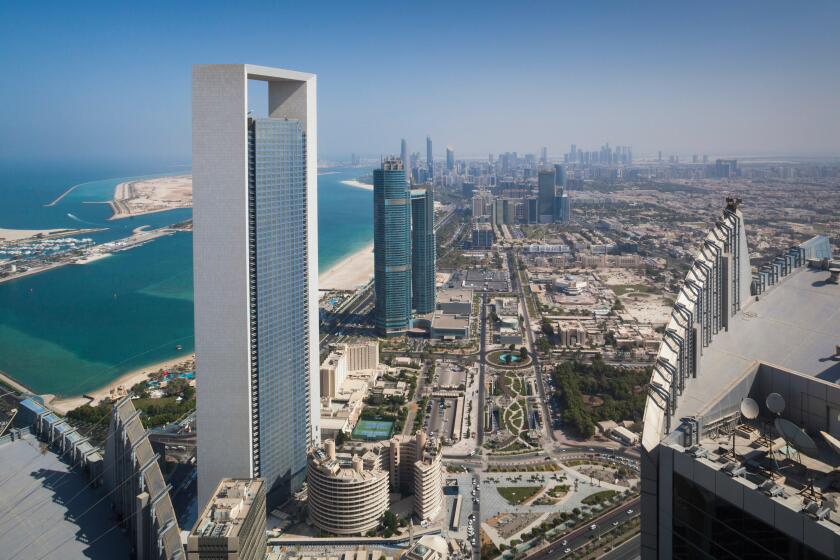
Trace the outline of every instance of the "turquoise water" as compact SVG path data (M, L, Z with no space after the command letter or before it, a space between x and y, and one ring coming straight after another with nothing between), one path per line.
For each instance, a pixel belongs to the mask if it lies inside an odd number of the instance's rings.
M125 372L193 351L192 234L179 233L83 266L67 266L30 277L0 284L0 369L39 393L75 395L101 387ZM158 227L190 218L191 210L176 210L108 223L110 207L97 203L111 198L115 185L128 177L166 175L189 172L188 168L121 167L49 166L0 166L0 227L28 229L53 228L109 227L108 231L89 236L100 242L125 236L140 225ZM372 241L372 192L340 184L340 180L353 179L368 170L335 168L336 173L319 175L319 266L324 269ZM53 207L44 207L72 185L84 183Z
M504 353L500 355L500 361L503 363L515 363L521 360L520 356L516 354Z

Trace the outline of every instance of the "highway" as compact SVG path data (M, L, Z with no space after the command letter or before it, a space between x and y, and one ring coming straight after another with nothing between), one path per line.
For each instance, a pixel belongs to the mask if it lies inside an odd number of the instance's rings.
M521 281L520 272L516 264L517 260L511 248L507 253L508 266L511 278L512 288L518 290L523 312L523 318L525 334L535 370L539 401L542 412L542 419L543 429L552 441L556 441L551 419L549 408L545 401L546 393L543 381L543 374L539 359L539 354L535 345L533 337L525 291Z
M614 530L623 524L639 515L639 498L635 498L608 513L600 518L553 541L532 556L528 556L529 560L551 560L564 557L571 554L575 549L586 544L594 538L599 539L607 533ZM618 556L615 558L635 558L631 556ZM596 525L595 531L590 528L592 522ZM632 549L632 545L627 548Z

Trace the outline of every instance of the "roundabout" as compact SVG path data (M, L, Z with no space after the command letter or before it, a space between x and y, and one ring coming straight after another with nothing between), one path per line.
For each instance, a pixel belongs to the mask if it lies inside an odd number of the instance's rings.
M516 350L512 351L506 350L495 350L486 355L485 360L487 363L496 367L507 368L518 368L530 366L532 362L531 356L527 353L523 356Z

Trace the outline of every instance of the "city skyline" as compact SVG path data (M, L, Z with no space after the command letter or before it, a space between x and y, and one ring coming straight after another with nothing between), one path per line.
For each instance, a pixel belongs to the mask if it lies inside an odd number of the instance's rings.
M616 3L610 9L542 4L518 10L505 5L447 5L448 17L408 30L412 38L422 27L426 45L422 56L405 53L403 32L381 24L388 14L376 6L354 8L338 5L316 12L301 6L254 7L252 11L216 5L196 19L190 6L168 7L164 18L154 6L127 12L117 6L97 10L96 25L70 7L52 6L47 12L10 5L0 7L0 21L8 22L0 36L0 64L9 81L38 84L36 88L5 88L0 99L8 111L0 138L0 154L17 159L140 159L171 163L189 162L189 84L185 77L191 64L209 60L254 60L291 66L321 75L325 93L321 98L321 153L326 160L347 157L352 152L373 157L391 152L392 138L406 137L410 146L419 146L427 133L441 146L452 145L463 158L501 149L538 153L546 145L551 156L572 142L594 147L606 142L632 144L639 155L665 153L727 155L836 155L840 150L840 102L834 94L840 83L833 26L840 10L836 3L816 2L790 9L786 3L742 3L726 6L726 19L713 4L699 10L654 3L631 7ZM358 70L372 62L390 65L391 80L372 89ZM272 24L279 16L302 23L288 30L280 59L262 54L277 49ZM429 10L444 9L434 5L408 8L406 18L424 22ZM418 80L415 68L425 65L435 80ZM380 30L374 39L358 31L370 26ZM372 122L377 123L375 135L358 135ZM57 103L51 92L60 87L63 93Z

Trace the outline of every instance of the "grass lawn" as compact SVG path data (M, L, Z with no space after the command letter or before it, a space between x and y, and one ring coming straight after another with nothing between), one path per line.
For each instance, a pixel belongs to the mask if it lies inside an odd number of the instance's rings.
M582 503L588 505L594 505L599 504L610 499L619 493L611 489L606 491L602 491L583 498Z
M502 497L512 505L518 505L534 495L541 490L542 486L528 486L526 487L498 487L497 490Z
M631 292L634 292L640 294L657 294L661 293L661 290L644 284L631 284L627 285L619 285L609 286L617 296L621 296Z

